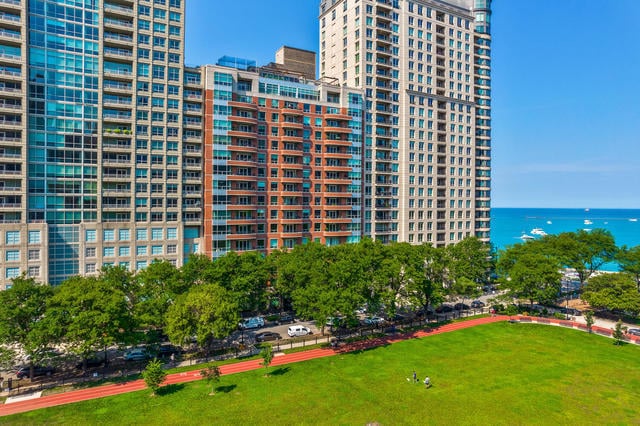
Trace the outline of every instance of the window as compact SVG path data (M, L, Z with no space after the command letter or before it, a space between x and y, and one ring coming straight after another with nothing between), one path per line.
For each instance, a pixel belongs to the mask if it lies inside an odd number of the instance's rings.
M155 241L158 241L163 239L163 229L161 228L152 228L151 231L151 239Z
M115 231L113 230L103 230L103 241L115 241Z
M148 238L147 234L147 230L146 228L142 229L136 229L136 240L139 241L146 241Z
M177 246L175 245L167 245L167 254L176 254L177 250Z
M115 247L104 247L103 250L103 256L106 257L111 257L115 256Z
M39 260L40 258L40 250L29 250L28 253L28 260Z
M137 261L136 264L136 270L141 270L146 268L147 266L147 262L145 261Z
M20 259L20 254L19 250L7 250L5 253L5 260L8 261L19 261Z
M18 277L19 275L19 268L15 267L13 268L6 268L5 273L5 278L9 279Z
M118 255L122 257L126 256L130 256L130 247L128 246L120 246L118 249Z
M8 245L15 245L20 244L20 235L19 231L7 231L5 237L5 243Z
M93 263L89 264L86 264L85 267L85 273L95 273L96 269L96 265Z
M143 256L147 255L147 246L136 246L136 255L139 256Z
M168 228L167 231L167 240L173 240L177 239L177 228Z
M89 247L85 249L85 257L95 257L96 255L96 248L94 247Z
M40 276L40 267L38 266L32 266L28 267L28 276L31 277L36 277Z
M128 229L119 229L119 240L122 241L129 241L130 239L130 230Z
M162 255L163 253L163 246L152 246L151 249L151 254L154 255Z
M37 244L41 243L41 235L40 231L29 231L28 234L28 243L31 244Z

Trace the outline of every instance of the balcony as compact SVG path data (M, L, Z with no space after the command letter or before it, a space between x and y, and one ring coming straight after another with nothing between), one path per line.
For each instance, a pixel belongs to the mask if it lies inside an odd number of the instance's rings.
M132 70L126 69L105 69L103 72L104 76L121 79L131 80L133 76Z
M109 47L105 46L104 51L104 53L105 57L120 58L125 58L127 59L132 58L133 54L131 50L117 48Z
M108 3L104 3L104 10L110 14L114 14L129 17L133 15L133 8L126 7L118 5Z
M103 21L105 29L106 28L131 29L133 28L133 22L131 21L120 19L105 17Z
M126 35L108 32L105 31L103 37L105 42L113 44L123 45L130 48L133 43L133 37L129 35Z
M4 7L8 7L12 9L20 10L22 5L20 0L0 0L0 6Z

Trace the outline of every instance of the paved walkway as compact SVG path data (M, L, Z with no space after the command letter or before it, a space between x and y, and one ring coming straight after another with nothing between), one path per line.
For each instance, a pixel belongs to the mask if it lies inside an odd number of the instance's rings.
M452 323L419 331L392 335L343 345L336 349L330 348L316 349L294 353L275 356L272 361L272 366L277 366L361 350L414 338L418 338L473 327L479 325L502 321L532 322L552 325L556 325L579 329L586 331L586 326L580 322L531 317L497 315L493 317L486 317L465 321ZM143 379L129 382L99 386L92 388L73 391L5 404L0 406L0 416L4 416L43 408L66 404L146 389ZM221 374L228 375L263 368L260 364L262 360L249 360L220 366ZM165 384L172 384L189 382L202 379L198 370L168 375ZM598 326L593 326L593 332L610 336L612 329ZM630 341L640 345L640 338L631 337Z

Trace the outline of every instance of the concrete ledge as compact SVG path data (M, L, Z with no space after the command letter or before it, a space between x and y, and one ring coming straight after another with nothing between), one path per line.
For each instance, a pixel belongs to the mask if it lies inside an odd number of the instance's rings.
M19 402L34 399L40 398L43 392L39 391L29 394L27 394L18 396L8 397L5 402L5 404L7 404Z

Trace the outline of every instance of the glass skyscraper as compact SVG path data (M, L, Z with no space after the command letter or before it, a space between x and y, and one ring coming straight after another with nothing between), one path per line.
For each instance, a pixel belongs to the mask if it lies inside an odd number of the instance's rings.
M0 260L0 289L22 271L38 280L56 284L72 275L96 273L104 265L120 265L132 270L144 268L155 259L167 259L179 266L188 254L199 249L201 214L183 216L183 204L198 202L200 192L184 195L184 178L201 180L201 169L188 174L182 173L186 166L196 163L193 153L201 151L202 99L198 72L193 75L184 69L184 0L0 0ZM190 83L198 87L185 90L184 85L187 75Z

